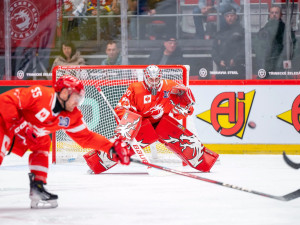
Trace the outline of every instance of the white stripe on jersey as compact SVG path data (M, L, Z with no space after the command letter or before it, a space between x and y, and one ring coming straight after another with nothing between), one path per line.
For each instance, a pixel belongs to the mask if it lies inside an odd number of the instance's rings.
M71 129L66 129L67 132L75 133L83 130L86 128L87 128L85 124L81 124L81 125Z

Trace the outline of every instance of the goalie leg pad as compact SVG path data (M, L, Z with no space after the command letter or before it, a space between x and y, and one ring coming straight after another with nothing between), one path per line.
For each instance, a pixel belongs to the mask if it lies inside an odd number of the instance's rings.
M109 169L117 164L115 161L111 160L111 156L109 157L107 153L102 151L97 150L93 150L83 155L83 156L91 170L96 174L102 173L103 172Z
M203 145L197 137L174 119L169 116L163 116L161 120L156 128L156 131L159 137L159 141L163 143L171 150L175 153L185 162L192 167L200 171L205 172L209 172L212 167L216 161L219 155L211 151L205 147Z
M126 110L124 115L123 116L114 132L118 135L119 135L129 140L135 138L138 133L142 123L142 116L133 112Z
M158 141L159 138L154 128L149 120L150 119L146 119L142 121L142 124L140 128L139 132L136 137L137 142L138 141L142 148L144 148L153 143L157 141Z

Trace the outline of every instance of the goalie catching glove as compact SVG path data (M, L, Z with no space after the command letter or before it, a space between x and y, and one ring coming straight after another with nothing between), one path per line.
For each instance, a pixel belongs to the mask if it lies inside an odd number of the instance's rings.
M172 112L173 114L176 119L181 119L185 118L193 113L194 109L193 106L195 103L195 99L193 94L190 88L183 85L184 84L179 84L172 88L170 98L170 102L173 106Z

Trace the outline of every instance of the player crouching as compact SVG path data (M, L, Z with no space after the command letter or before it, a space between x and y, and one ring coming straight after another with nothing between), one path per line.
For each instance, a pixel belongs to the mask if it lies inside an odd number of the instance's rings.
M190 88L177 83L172 80L166 80L162 79L162 71L156 65L149 65L144 71L144 81L132 83L120 100L115 109L118 116L124 120L125 115L127 116L129 111L142 117L140 127L136 128L137 132L136 139L143 148L157 141L162 143L179 157L187 164L196 169L203 172L209 172L216 161L219 155L205 147L201 142L199 138L178 122L176 119L180 120L192 114L194 110L195 99ZM102 169L94 173L104 172L108 168L102 160ZM174 118L168 115L172 114ZM131 124L135 123L133 120Z
M112 155L113 162L118 161L125 164L129 163L128 149L122 139L118 139L112 142L103 136L88 129L78 106L83 102L85 93L84 86L77 78L70 75L64 75L56 81L52 87L46 87L38 85L26 88L16 88L1 94L0 99L0 166L6 154L11 152L22 157L30 149L29 162L29 170L31 208L54 208L58 206L57 200L58 196L47 191L44 186L47 182L49 158L48 158L51 142L50 134L62 129L77 143L83 148L100 149L103 156Z

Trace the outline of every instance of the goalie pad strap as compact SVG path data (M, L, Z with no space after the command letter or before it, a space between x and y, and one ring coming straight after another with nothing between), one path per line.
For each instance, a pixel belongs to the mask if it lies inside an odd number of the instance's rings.
M181 159L192 167L203 172L209 172L211 168L214 164L218 158L218 154L211 151L205 147L203 145L200 141L197 136L196 136L183 126L174 119L169 116L163 116L157 127L156 126L156 131L159 137L159 141L163 143L171 150L178 155Z

